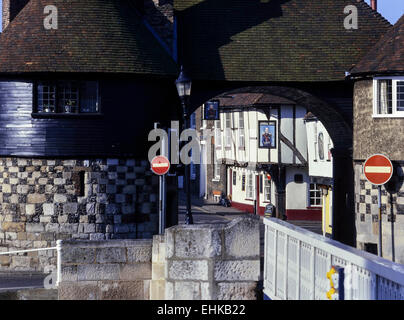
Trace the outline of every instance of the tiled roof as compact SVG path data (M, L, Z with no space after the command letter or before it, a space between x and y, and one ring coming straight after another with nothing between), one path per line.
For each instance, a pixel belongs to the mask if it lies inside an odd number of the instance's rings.
M404 14L389 32L388 31L385 35L358 64L351 72L353 74L366 74L389 73L404 73Z
M220 102L220 107L245 107L250 106L248 107L265 104L271 105L269 104L283 104L281 105L297 104L292 101L285 98L264 93L238 93L230 95L228 94L220 96L217 98Z
M3 32L0 37L0 73L35 73L39 72L114 73L142 74L164 76L177 76L177 68L175 63L154 37L131 6L129 1L111 0L54 0L50 2L46 0L31 0ZM58 10L58 30L47 30L44 26L44 7L50 4L56 6Z
M178 16L178 38L181 42L179 48L179 55L194 79L209 80L252 81L336 81L345 79L345 71L349 71L391 27L391 24L378 13L374 11L362 0L211 0L174 0L175 9ZM344 28L344 21L347 16L344 12L344 8L349 5L355 5L358 10L358 30L348 30Z

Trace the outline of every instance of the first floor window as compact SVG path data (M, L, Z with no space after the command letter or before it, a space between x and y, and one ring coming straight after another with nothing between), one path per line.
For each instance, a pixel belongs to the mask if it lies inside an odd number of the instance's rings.
M321 206L322 204L322 199L321 190L318 184L312 183L310 185L310 192L309 190L310 196L309 194L310 202L310 206Z
M220 168L220 164L217 156L217 152L215 150L214 155L214 161L213 168L214 166L214 171L213 175L215 180L220 180L220 175L221 171Z
M72 114L99 113L98 82L94 81L55 81L53 82L39 82L36 86L37 102L35 111L39 113L55 113Z
M404 116L404 78L396 77L392 77L390 78L379 78L374 80L374 88L375 92L374 99L374 114L379 115Z
M233 171L232 176L233 174L233 185L236 185L237 181L237 175L236 171Z
M267 202L271 202L271 181L268 177L268 175L264 175L264 201Z
M253 175L251 172L249 175L248 173L247 186L247 191L246 189L247 194L246 195L247 199L253 199L253 188L254 190L253 181Z
M216 120L215 123L215 146L219 148L221 148L222 144L221 129L220 120Z

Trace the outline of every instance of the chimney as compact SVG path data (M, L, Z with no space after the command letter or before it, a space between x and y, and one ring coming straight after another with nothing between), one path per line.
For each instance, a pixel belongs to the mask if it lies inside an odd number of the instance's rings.
M377 0L371 0L371 6L374 11L377 11Z
M25 6L29 1L30 0L2 0L2 30L4 30L8 25L18 14Z

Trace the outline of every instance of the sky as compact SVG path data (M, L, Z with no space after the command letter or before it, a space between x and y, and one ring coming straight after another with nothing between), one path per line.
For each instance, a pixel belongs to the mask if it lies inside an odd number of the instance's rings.
M404 14L404 0L378 0L378 10L390 23L395 24L400 17ZM369 4L370 4L370 0L364 0Z

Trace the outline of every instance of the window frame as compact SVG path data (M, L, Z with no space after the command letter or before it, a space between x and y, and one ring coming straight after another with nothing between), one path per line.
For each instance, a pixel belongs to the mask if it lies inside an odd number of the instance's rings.
M397 111L397 82L401 82L402 80L404 83L404 77L402 76L392 76L390 77L377 77L373 78L373 110L372 117L375 118L404 118L404 111ZM379 80L391 80L392 82L392 114L380 114L376 111L378 111L378 86Z
M238 140L239 138L238 144L239 150L245 150L245 129L244 112L242 111L240 113L239 111L239 116L238 136Z
M263 195L264 203L272 203L272 179L268 179L268 175L266 174L264 174L263 181ZM267 189L269 188L269 193L267 193ZM265 197L269 195L269 199L268 199Z
M308 186L308 207L311 208L320 208L323 206L322 191L318 184L316 183L309 183ZM311 200L314 199L320 199L320 204L311 204ZM320 194L320 196L319 197L315 196L313 197L311 196L311 192L319 192ZM313 189L310 187L313 185L318 188Z
M246 184L246 200L254 200L254 180L255 174L253 173L247 173ZM250 180L251 177L251 182Z
M91 80L69 79L52 79L50 80L36 80L32 82L33 86L32 105L32 112L31 114L32 118L95 118L103 116L101 99L100 90L100 80ZM81 83L94 82L96 83L97 110L96 112L91 112L87 113L83 112L80 112L80 105L77 106L78 112L72 112L68 113L64 112L60 112L60 108L59 103L60 99L59 95L60 91L60 83L72 83L75 82L80 86ZM38 89L41 84L53 85L55 88L55 112L39 112ZM80 101L81 92L80 94L80 87L78 90L78 95L77 99Z

